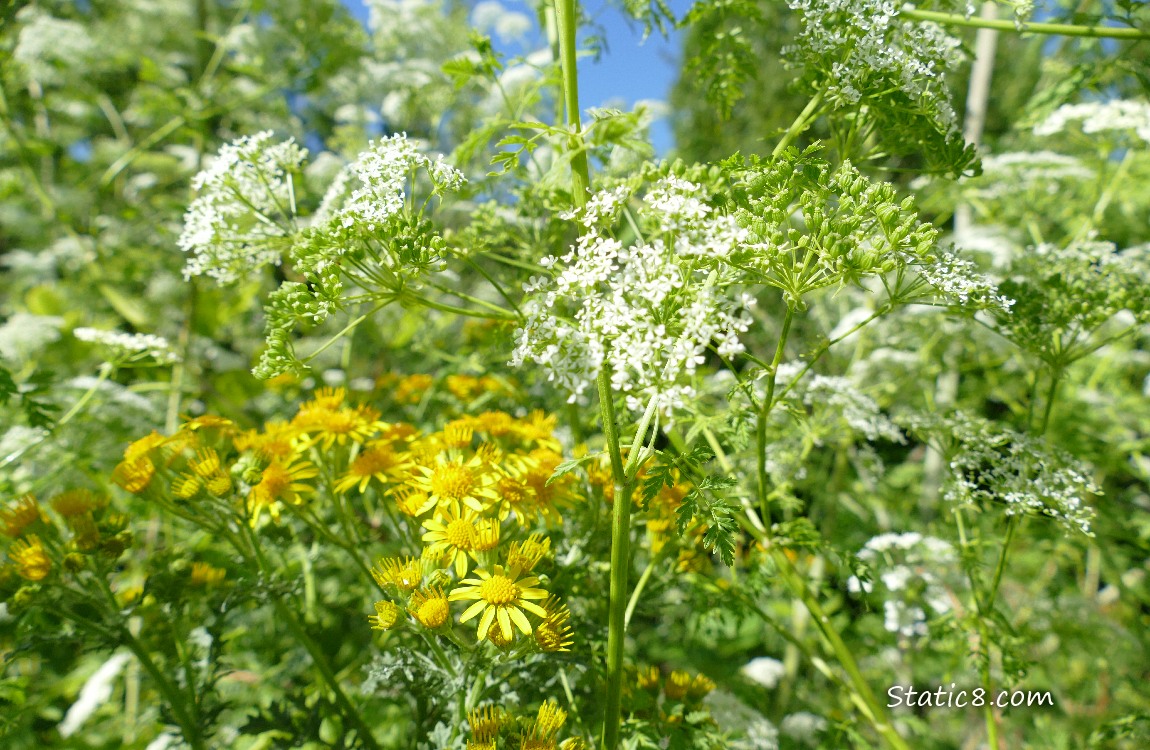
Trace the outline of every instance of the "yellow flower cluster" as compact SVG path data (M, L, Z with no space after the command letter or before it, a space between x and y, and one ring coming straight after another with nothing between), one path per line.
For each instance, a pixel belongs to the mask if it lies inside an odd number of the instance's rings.
M55 568L77 573L88 565L86 556L97 554L115 560L133 543L126 516L109 510L108 498L85 489L75 489L56 494L47 504L53 512L49 513L33 495L25 495L0 507L0 534L12 540L6 551L7 562L0 564L0 578L10 579L12 574L28 582L37 583L46 580Z
M675 670L664 676L657 666L650 666L638 669L633 682L625 686L630 696L629 705L636 716L652 718L671 724L680 723L688 712L700 710L703 699L717 686L714 681L702 674L693 674L684 670Z
M555 701L544 701L533 716L517 716L497 706L489 705L470 711L467 716L469 728L468 750L497 750L501 748L523 750L585 750L586 744L582 738L574 737L559 741L558 736L566 722L567 712L559 707Z
M461 624L476 620L478 640L510 648L519 632L543 651L566 651L571 643L570 612L544 589L534 571L550 554L550 539L535 530L561 524L563 510L579 500L575 477L567 475L548 483L563 458L554 432L557 420L538 411L522 418L495 410L455 419L435 433L424 433L409 423L385 421L380 412L368 405L350 403L346 390L325 388L301 405L290 421L269 423L259 430L243 430L229 420L208 415L189 420L171 437L152 434L128 446L113 479L128 492L179 506L193 502L240 509L254 528L265 515L278 522L285 508L300 508L308 521L321 516L324 509L307 500L318 494L375 499L399 530L424 543L418 557L383 558L371 570L377 584L392 598L377 604L372 626L383 631L401 625L403 610L422 628L437 629L450 623L453 601L471 602L459 616ZM496 381L477 380L477 384L447 378L450 390L493 387ZM409 375L396 384L409 390L430 387L431 382ZM211 583L215 577L205 569L197 573L196 582Z

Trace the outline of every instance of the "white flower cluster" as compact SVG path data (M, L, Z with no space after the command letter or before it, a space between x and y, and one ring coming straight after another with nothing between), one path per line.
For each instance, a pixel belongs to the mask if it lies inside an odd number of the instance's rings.
M1036 136L1050 136L1064 132L1070 122L1079 122L1083 133L1092 134L1107 131L1132 131L1144 141L1150 142L1150 102L1127 100L1113 100L1104 102L1093 102L1063 105L1033 129Z
M803 711L786 715L780 724L780 732L804 744L815 745L818 741L818 735L827 729L828 723L826 719L821 716L808 712Z
M987 420L960 413L948 418L920 417L907 419L910 429L939 436L941 452L949 459L950 474L942 497L947 501L960 504L997 503L1005 505L1005 515L1039 514L1052 518L1068 531L1078 531L1089 536L1094 510L1086 504L1086 497L1101 494L1086 465L1067 453L1049 448L1045 442L1011 430L997 427Z
M181 249L192 254L185 267L185 278L206 274L223 285L242 279L264 265L278 263L287 238L293 230L295 209L294 189L290 173L297 172L308 154L291 140L272 144L272 131L264 131L251 136L245 136L222 147L210 166L193 178L192 187L199 193L186 212L184 230L177 243Z
M671 176L657 181L643 199L637 215L648 236L627 247L601 227L627 199L623 189L598 193L580 214L568 214L587 229L567 255L542 259L542 265L553 270L553 278L533 277L524 288L529 295L522 308L526 320L517 333L512 365L532 361L544 366L550 380L571 393L571 402L590 387L603 367L609 368L612 388L627 395L628 408L640 412L652 397L666 415L695 393L683 380L694 375L712 344L719 355L730 358L745 350L737 336L748 329L753 298L734 289L742 277L725 262L733 251L746 243L747 233L731 216L718 213L700 198L699 185Z
M116 355L134 357L140 355L149 356L162 363L174 363L180 359L167 340L159 336L148 334L133 334L81 327L74 329L73 334L77 340L110 348Z
M922 112L929 113L942 133L957 133L957 118L945 92L944 73L961 60L960 43L935 24L899 20L901 3L890 0L788 0L788 5L800 15L799 52L809 60L831 61L826 84L829 99L857 105L868 92L880 92L888 89L900 91Z
M20 26L15 48L11 50L11 59L23 67L29 78L43 85L62 82L61 69L68 68L83 70L86 64L98 57L100 50L84 25L75 21L56 17L35 5L27 5L16 14L16 21Z
M957 559L952 545L944 540L912 532L902 534L888 533L874 537L865 544L858 554L859 559L878 572L884 595L884 628L905 638L928 636L929 632L927 624L929 615L945 614L951 610L952 594L945 582L948 570L953 567ZM873 593L875 586L873 581L862 581L853 575L847 582L848 590L853 593Z
M757 657L752 659L741 668L740 672L751 680L768 689L773 689L785 675L786 671L785 665L780 660L770 657Z
M796 384L790 395L800 400L805 407L839 415L845 424L853 431L864 436L869 441L883 439L898 443L906 442L898 427L880 411L878 404L871 398L857 389L847 378L814 374ZM776 380L781 385L787 384L796 376L800 366L796 363L785 363L779 367Z
M926 259L919 260L916 269L920 275L930 286L962 307L973 307L990 310L1003 317L1009 316L1015 301L1009 297L999 293L998 288L988 277L978 272L974 263L946 250L940 249ZM907 256L908 263L913 258Z
M442 157L433 159L419 151L416 145L401 133L375 141L338 175L324 196L313 223L333 222L346 231L354 227L367 232L375 232L403 209L408 183L414 178L413 172L422 166L431 178L435 192L458 190L465 181L463 174L443 161ZM358 185L354 187L353 177L358 179Z

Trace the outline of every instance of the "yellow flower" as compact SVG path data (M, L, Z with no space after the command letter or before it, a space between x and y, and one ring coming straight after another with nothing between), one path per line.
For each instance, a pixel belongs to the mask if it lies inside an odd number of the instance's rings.
M555 736L565 723L567 716L566 711L558 707L557 703L553 701L545 701L539 708L535 721L528 733L522 736L520 750L554 750L556 743Z
M498 706L489 705L474 709L467 714L467 718L472 740L479 742L494 742L507 718L505 712Z
M302 504L302 495L313 491L313 487L301 481L318 476L318 470L307 461L287 462L277 459L271 462L262 472L260 482L251 489L248 500L252 515L252 524L256 523L263 509L267 508L274 519L279 520L279 503L284 502L293 505Z
M442 441L445 446L450 449L462 449L470 447L474 434L474 429L466 418L448 423L444 428L442 432Z
M200 490L203 486L202 481L193 474L184 473L172 483L172 492L176 497L184 500L188 500L194 497Z
M421 589L413 593L407 609L419 623L429 629L435 629L441 627L450 617L450 608L447 599L441 589L437 588Z
M430 498L441 506L453 501L457 501L478 512L483 512L486 506L495 500L496 496L492 484L493 476L483 470L481 462L474 458L466 462L459 460L436 460L433 466L421 466L417 468L418 475L413 478L412 484L414 488L427 492Z
M52 564L39 537L35 535L30 535L24 539L16 540L8 550L8 556L17 566L17 573L22 577L31 581L40 581L47 577L51 570Z
M542 622L535 628L534 637L537 644L542 651L550 653L559 652L568 652L573 643L572 630L569 624L570 610L553 595L544 603L543 607L547 613Z
M423 575L423 563L420 558L407 557L403 558L397 557L393 558L383 558L379 560L371 571L373 578L382 589L390 585L394 586L403 591L410 592L417 588L422 583Z
M715 689L717 683L705 676L701 674L695 676L688 688L687 695L690 700L698 701L705 697L706 695Z
M400 404L413 404L418 402L422 399L423 395L434 383L432 376L424 374L415 374L402 378L395 388L393 398Z
M345 493L357 486L360 493L364 493L373 478L384 485L403 476L408 472L409 460L405 454L397 452L387 443L376 441L367 446L352 462L345 474L335 486L336 492Z
M658 693L661 674L659 670L656 666L650 666L639 670L637 677L637 685L639 689L656 694Z
M304 433L314 433L311 444L321 444L326 449L335 444L344 445L349 442L364 443L373 434L384 426L379 420L379 412L367 406L352 407L340 406L338 402L342 402L342 388L302 406L296 416L292 421L291 426Z
M664 685L664 693L669 700L680 701L686 696L691 683L691 676L688 672L681 670L674 670L668 677Z
M126 462L133 462L146 457L150 454L152 450L164 444L168 439L154 430L150 434L131 443L124 451L123 457Z
M441 509L437 516L424 521L422 526L428 530L422 537L422 541L430 543L429 551L454 569L457 577L461 578L466 574L468 566L468 554L475 548L478 532L477 526L478 516L471 508L461 508L458 500L453 500L447 509Z
M392 493L397 509L403 514L414 518L426 513L436 506L436 502L427 493L407 488Z
M450 601L465 600L476 601L460 617L460 623L464 623L483 613L477 628L477 640L483 640L492 625L497 623L504 638L511 639L513 622L524 635L532 635L532 626L522 611L525 610L544 618L548 612L532 601L546 599L548 594L545 590L535 587L540 581L534 577L519 578L519 571L513 568L507 569L497 564L492 573L480 568L475 571L476 578L463 579L462 583L467 585L456 587L449 596Z
M398 622L400 610L398 606L391 602L383 600L375 602L376 614L369 617L369 620L372 624L372 629L381 630L388 630L394 627Z
M550 539L537 533L531 535L528 539L521 542L513 542L510 546L507 558L507 562L510 567L517 568L524 571L531 571L548 552L550 548Z
M34 496L29 493L16 500L11 506L0 510L0 531L10 538L15 538L22 534L27 527L39 520L43 519L43 514Z
M88 490L68 490L54 497L51 502L53 508L61 515L68 519L83 515L93 510L104 507L107 503L107 499L98 497Z
M195 562L192 566L190 574L190 583L195 586L212 587L222 582L226 576L226 571L203 562Z
M143 493L148 488L155 473L155 467L151 459L145 455L132 460L125 459L114 468L112 474L112 481L129 493L138 495Z

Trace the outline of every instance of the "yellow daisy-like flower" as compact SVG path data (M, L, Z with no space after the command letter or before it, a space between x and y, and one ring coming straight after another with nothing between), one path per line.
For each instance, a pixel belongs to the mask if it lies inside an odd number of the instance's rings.
M155 467L152 461L148 456L144 455L132 460L125 459L114 468L112 474L112 481L129 493L138 495L143 493L148 488L155 473Z
M15 538L21 535L28 526L43 518L42 512L34 496L30 494L26 494L6 508L0 509L0 531L10 538Z
M302 432L313 434L311 445L320 444L327 450L334 444L345 445L350 442L363 443L384 426L379 420L380 413L368 406L334 408L313 404L301 408L291 424Z
M548 592L535 586L540 582L536 577L519 578L519 570L496 565L491 573L481 568L474 571L477 577L462 580L463 585L455 588L449 596L450 601L471 600L475 602L461 616L459 622L464 623L482 614L477 629L477 640L483 640L493 624L497 623L504 638L512 638L512 622L525 635L532 635L532 627L522 610L530 612L540 617L546 617L547 611L531 600L542 600L547 598Z
M691 683L691 676L688 672L681 670L674 670L668 677L664 685L664 693L669 700L679 701L686 697L689 688Z
M407 488L392 493L397 509L403 514L414 518L424 514L436 507L436 502L427 493Z
M660 688L661 674L658 667L652 665L645 668L641 668L638 672L637 679L637 685L639 689L650 693L657 694Z
M493 487L494 476L483 469L481 462L475 457L466 462L454 459L436 461L433 466L417 466L417 473L412 482L413 487L426 492L440 507L456 501L478 512L482 512L498 498Z
M420 558L408 557L404 558L397 557L393 558L383 558L378 561L371 571L373 578L382 589L390 585L398 588L403 591L408 592L415 590L422 583L424 568L424 563Z
M403 404L411 404L418 403L422 398L424 394L434 383L433 377L426 374L415 374L404 377L396 384L393 395L396 402Z
M468 722L472 740L479 742L494 742L508 717L500 707L492 705L487 705L470 711L467 715Z
M437 629L447 622L450 616L450 609L448 601L442 590L438 588L417 590L413 593L407 609L420 624L429 629Z
M51 570L52 564L40 539L37 535L30 535L24 539L16 540L8 550L8 557L16 564L18 575L30 581L40 581L47 577Z
M470 447L474 434L474 428L467 419L459 419L448 423L442 430L442 441L445 446L450 449L464 449Z
M555 701L545 701L538 710L536 718L530 730L521 739L521 750L554 750L556 746L556 740L555 736L565 723L567 716L567 712L559 707Z
M455 570L457 577L461 578L466 574L468 566L468 554L474 550L478 533L477 523L479 519L478 514L472 509L460 506L459 500L453 500L446 509L441 508L437 516L426 520L422 524L427 531L422 537L422 541L430 543L429 551Z
M150 434L131 443L124 451L123 457L126 462L132 462L146 457L156 448L166 443L167 438L154 430Z
M389 630L394 627L398 622L401 610L397 605L389 601L376 601L374 606L376 611L375 615L369 616L369 620L372 624L372 629L381 630Z
M61 515L68 519L83 515L107 505L107 499L96 496L89 490L79 489L66 491L54 497L51 501L53 509Z
M234 440L235 448L241 452L250 451L268 460L289 458L297 453L296 446L301 433L296 427L286 422L274 421L265 424L263 430L250 430L237 435Z
M691 700L696 701L700 700L716 688L716 683L705 675L699 674L694 677L687 689L687 697Z
M543 606L547 613L543 621L535 628L534 635L537 644L542 651L550 653L559 652L568 652L574 641L569 623L570 617L570 610L553 595L545 602Z
M388 443L376 441L367 446L351 463L344 475L335 486L336 492L345 493L356 487L360 493L364 493L373 478L380 483L385 484L400 478L406 474L411 463L406 455L397 451Z
M188 500L194 497L200 491L203 486L202 480L193 474L185 473L173 481L171 489L173 494L179 499Z
M272 461L263 471L259 482L251 489L248 498L253 524L257 522L265 507L276 521L279 517L279 505L282 501L292 505L302 504L304 494L311 492L314 488L303 481L318 476L318 469L307 461L287 462L278 459Z
M508 566L525 571L532 571L540 560L547 555L550 549L550 539L538 533L532 535L527 539L520 542L513 542L510 546L507 559Z
M217 585L223 581L226 577L226 571L203 562L195 562L192 566L189 578L190 582L193 586L210 587Z

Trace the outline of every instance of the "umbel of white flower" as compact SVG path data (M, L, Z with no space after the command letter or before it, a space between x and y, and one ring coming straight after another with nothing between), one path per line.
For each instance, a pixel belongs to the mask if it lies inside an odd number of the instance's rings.
M749 327L753 297L740 291L741 274L728 263L730 255L745 244L748 233L731 216L720 213L700 198L701 186L673 176L656 181L638 203L635 219L641 235L628 245L611 235L610 226L629 196L626 188L603 191L592 197L585 208L564 217L579 221L585 230L567 254L541 260L555 275L534 277L525 285L524 322L517 332L512 364L535 361L573 401L590 387L603 367L609 370L612 388L625 394L628 407L638 412L653 398L665 414L693 395L691 381L711 344L720 355L728 358L745 350L737 337Z
M179 247L190 254L184 276L208 275L221 284L234 283L267 264L278 262L295 228L295 199L293 174L298 173L308 153L290 140L272 144L273 132L264 131L223 146L211 165L192 180L192 187L198 194L185 213L184 230L178 241Z

